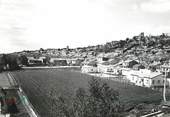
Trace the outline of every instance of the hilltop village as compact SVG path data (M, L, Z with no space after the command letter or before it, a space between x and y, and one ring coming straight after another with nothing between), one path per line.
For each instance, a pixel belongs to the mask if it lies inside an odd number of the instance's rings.
M145 36L143 32L137 36L130 38L126 38L125 40L115 41L109 42L103 45L90 46L86 47L82 47L71 49L67 46L66 48L58 49L46 49L40 48L39 50L31 51L26 51L18 52L6 55L2 54L0 57L0 65L1 71L24 67L47 66L80 66L82 72L87 74L109 79L127 82L138 86L147 87L154 89L163 90L164 78L166 75L167 80L166 84L169 88L170 84L170 73L169 75L170 67L169 63L170 59L170 34L163 34L155 36L149 35Z

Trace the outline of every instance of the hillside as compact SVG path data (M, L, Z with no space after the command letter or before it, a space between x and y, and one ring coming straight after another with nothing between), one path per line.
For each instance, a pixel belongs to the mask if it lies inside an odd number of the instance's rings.
M14 53L12 54L22 55L39 57L40 56L52 57L67 58L90 58L95 57L101 53L103 53L120 52L119 57L122 59L126 59L127 56L132 55L138 58L142 58L140 59L145 63L153 63L153 61L158 60L161 62L165 62L165 61L170 59L170 37L168 34L156 35L158 36L146 35L145 37L144 33L142 33L137 36L133 36L132 38L127 38L123 40L117 41L108 42L105 44L101 45L97 45L85 47L80 47L72 49L68 47L67 48L53 49L46 49L40 48L40 50L30 51L25 51Z
M116 59L117 58L122 60L131 59L138 59L139 63L148 69L153 69L159 68L161 64L162 65L170 60L170 37L168 34L164 34L156 36L148 35L145 36L143 32L141 34L137 36L133 36L132 38L127 38L124 40L108 42L105 44L101 45L97 45L85 47L80 47L72 49L68 47L66 48L50 49L46 49L40 48L39 50L31 51L27 51L17 52L5 55L5 54L1 55L0 58L1 67L0 65L0 71L4 70L17 69L19 65L20 66L25 66L29 65L28 60L28 58L33 59L31 60L35 61L35 66L38 65L55 65L55 63L50 63L50 61L51 57L54 61L56 58L67 59L73 59L71 60L77 59L77 63L73 65L81 65L82 62L88 60L86 61L96 60L101 53L104 56L110 55L112 59ZM73 64L69 64L64 61L61 61L63 62L59 64L67 65L71 65Z

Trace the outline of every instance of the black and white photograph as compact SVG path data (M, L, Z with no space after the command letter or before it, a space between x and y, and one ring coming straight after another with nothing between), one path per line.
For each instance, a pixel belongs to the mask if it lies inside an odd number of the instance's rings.
M170 117L170 0L0 0L0 117Z

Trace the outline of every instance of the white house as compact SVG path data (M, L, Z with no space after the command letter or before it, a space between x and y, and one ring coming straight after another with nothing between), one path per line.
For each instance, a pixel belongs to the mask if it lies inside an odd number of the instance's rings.
M43 64L44 57L34 58L36 57L27 57L29 65L39 65Z
M131 75L132 77L131 82L135 83L137 86L149 87L162 86L163 86L163 80L164 82L163 75L161 73L157 72L151 72L150 70L142 69L138 71L134 71Z
M109 62L105 62L100 64L98 64L97 68L98 66L98 72L105 74L110 74L115 75L119 74L119 70L120 72L119 67L117 64L112 64L108 61Z
M97 63L96 61L91 61L86 63L82 66L81 71L84 73L97 73L98 72Z
M81 69L82 72L85 73L97 73L98 71L97 67L89 65L83 65Z
M158 72L153 72L149 70L145 69L136 70L126 69L122 69L122 74L125 75L128 80L138 86L147 87L155 89L159 88L163 88L164 82L164 75L163 77L162 73ZM168 81L166 85L169 86L169 82Z

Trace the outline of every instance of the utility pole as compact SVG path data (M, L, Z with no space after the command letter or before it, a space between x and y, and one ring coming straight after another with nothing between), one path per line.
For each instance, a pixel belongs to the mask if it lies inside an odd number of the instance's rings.
M165 103L167 101L166 98L166 73L167 75L166 71L167 73L166 69L168 68L165 68L164 83L163 95L163 99Z

